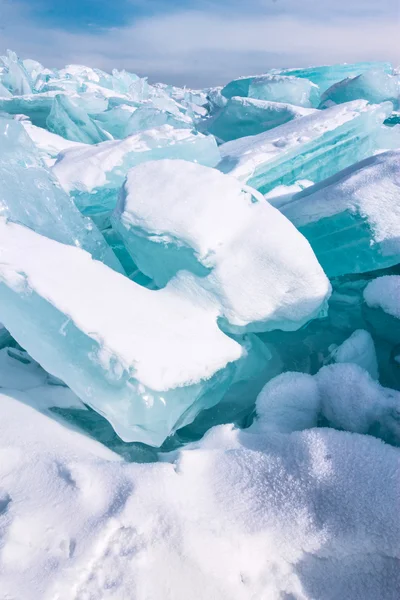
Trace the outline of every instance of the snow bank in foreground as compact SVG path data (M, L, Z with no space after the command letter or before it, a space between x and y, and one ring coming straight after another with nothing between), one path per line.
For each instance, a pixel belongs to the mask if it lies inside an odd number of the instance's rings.
M3 597L30 600L187 600L310 599L395 600L400 583L400 521L398 515L400 471L398 451L374 438L327 429L313 429L284 435L273 431L261 433L260 421L244 432L227 425L213 429L202 441L177 453L174 462L145 465L124 463L110 451L31 408L28 394L17 390L0 395L0 418L3 425L0 449L0 573Z

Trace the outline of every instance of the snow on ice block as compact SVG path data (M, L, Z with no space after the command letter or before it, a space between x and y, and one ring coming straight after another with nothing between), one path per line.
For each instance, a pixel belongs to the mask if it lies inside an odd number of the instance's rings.
M330 286L308 243L283 215L254 190L249 189L237 180L214 169L179 160L164 160L144 163L132 169L129 173L112 220L113 226L122 237L128 250L141 271L153 279L158 286L163 286L180 270L190 271L197 276L198 286L210 291L220 305L225 327L232 331L264 331L277 328L288 330L297 329L313 318L325 313Z
M375 138L383 122L392 111L392 104L370 105L364 100L357 100L311 114L282 125L264 133L228 142L219 147L222 158L218 168L225 173L229 173L264 193L268 192L279 185L292 185L296 180L307 179L317 182L370 155L376 150L377 144Z
M74 148L61 152L52 170L65 190L70 193L79 207L90 214L111 210L115 207L120 189L130 168L142 162L164 158L179 158L213 167L220 161L220 155L214 136L208 136L185 129L176 129L169 124L158 128L145 131L121 140L108 141L94 146Z
M354 165L318 184L307 188L295 195L289 203L281 207L282 211L309 241L317 257L328 276L332 277L346 274L366 272L389 267L400 262L400 150L378 154Z
M232 97L211 122L207 129L211 133L223 141L230 141L241 137L255 135L271 129L292 120L312 113L314 110L291 105L279 102L272 102L250 98Z
M391 101L395 109L399 109L400 83L400 75L392 75L382 70L370 70L353 78L348 78L335 84L325 91L321 98L321 107L327 107L333 104L338 104L358 99L365 99L372 103L380 103L386 101Z
M256 426L258 430L286 433L317 427L321 420L330 427L355 433L373 435L395 445L400 445L400 392L382 386L372 378L370 374L359 365L348 362L325 366L314 376L302 373L288 372L279 375L267 383L257 398L256 407L260 420Z
M201 409L211 407L218 402L234 379L236 370L244 360L252 360L248 341L242 344L224 334L217 325L220 308L214 297L202 288L191 274L187 273L175 278L163 290L151 291L133 282L99 262L80 249L58 243L19 225L0 220L0 312L3 323L22 347L50 373L61 379L84 401L106 417L124 441L140 441L158 447L176 428L190 423Z
M358 329L340 345L333 349L331 355L331 359L337 363L350 363L357 364L368 372L373 379L379 380L377 357L374 342L371 334L367 331L362 329Z
M41 234L66 244L78 246L90 252L95 258L104 262L116 270L122 271L121 265L101 234L91 220L82 216L72 201L62 189L41 160L37 150L19 121L0 118L0 179L1 183L0 206L1 215L12 221L22 224Z

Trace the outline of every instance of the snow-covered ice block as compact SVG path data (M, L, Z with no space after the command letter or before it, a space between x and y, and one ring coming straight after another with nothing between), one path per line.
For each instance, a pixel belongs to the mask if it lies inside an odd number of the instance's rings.
M369 282L364 291L364 299L368 306L372 308L379 308L388 314L400 320L400 276L396 275L388 275L386 276L379 277Z
M22 347L50 373L61 379L84 401L105 416L124 441L139 441L158 446L177 428L191 422L200 410L217 404L234 378L236 369L242 360L251 360L251 353L240 343L224 334L217 325L220 308L214 297L203 289L192 275L187 273L171 281L167 287L159 291L151 291L133 282L99 262L81 249L61 244L39 235L23 226L0 220L0 313L5 326Z
M319 261L329 277L346 274L366 272L389 267L400 262L400 150L378 154L354 165L318 184L307 188L294 196L290 202L281 207L282 211L303 234L309 241Z
M346 64L348 63L325 66L318 66L306 68L294 69L285 69L277 72L283 75L308 79L319 86L321 93L326 90L334 84L346 78L353 78L369 70L382 70L387 73L392 73L392 67L390 63L386 62L358 62L360 63Z
M283 124L294 119L310 114L315 111L311 109L303 108L286 103L265 101L251 98L233 97L228 100L227 103L215 117L210 120L207 130L221 140L227 142L242 137L254 135L258 134Z
M357 364L348 362L325 366L314 376L302 373L288 372L281 374L267 383L257 398L256 409L260 419L255 428L262 431L276 431L287 433L317 427L322 420L330 427L355 433L372 435L394 445L400 445L400 392L382 386L370 376L368 372Z
M104 262L114 269L122 271L121 265L101 234L91 220L82 216L72 201L62 189L40 158L37 150L19 121L8 119L0 119L0 174L1 184L0 207L1 216L29 227L41 234L61 242L83 248L92 254L95 258Z
M326 178L373 153L377 146L375 137L383 122L393 109L391 103L379 105L370 105L364 100L358 100L319 111L282 125L264 133L231 141L220 146L222 160L218 167L222 171L233 175L264 193L268 192L278 185L290 185L300 179L309 179L316 182Z
M184 159L213 167L220 161L220 155L214 136L208 136L185 129L176 129L169 124L162 127L138 133L123 140L108 141L91 147L75 148L61 152L52 170L64 189L71 194L78 206L90 214L111 210L115 207L120 189L130 168L142 162L165 158Z
M325 314L326 303L330 293L330 285L307 242L283 215L254 190L248 189L236 179L210 168L179 160L165 160L144 163L132 169L129 173L112 220L113 227L119 232L139 269L154 280L157 285L163 286L180 270L192 271L198 278L198 285L212 293L220 306L224 324L231 331L263 331L279 328L286 330L297 329L313 318Z
M358 99L365 99L372 103L380 103L386 101L391 101L395 109L399 109L400 89L400 75L392 75L382 70L375 70L371 69L353 78L348 78L335 84L325 91L321 98L321 107L325 107Z
M350 363L357 364L368 372L372 378L378 380L379 375L378 370L377 356L373 339L370 333L365 330L360 329L353 332L353 334L340 345L332 350L331 355L331 359L337 363Z

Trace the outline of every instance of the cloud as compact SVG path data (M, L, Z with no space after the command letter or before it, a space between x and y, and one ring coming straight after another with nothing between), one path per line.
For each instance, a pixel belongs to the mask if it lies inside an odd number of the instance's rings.
M73 61L109 70L114 67L128 69L156 80L195 86L216 85L241 74L261 72L271 67L300 66L369 60L388 60L400 65L398 37L400 20L396 15L397 0L385 0L379 4L369 1L354 0L347 15L345 2L325 3L307 0L301 5L293 0L277 0L273 5L283 5L266 10L264 0L250 0L244 13L243 4L232 2L218 2L218 8L211 2L201 2L202 10L186 10L175 8L174 12L166 13L160 9L156 14L139 18L125 27L113 27L99 31L71 31L42 24L33 27L23 11L23 4L14 3L0 34L0 46L4 49L10 46L23 56L35 58L48 66L60 66ZM5 0L1 0L0 9L6 5ZM318 10L312 10L318 3Z

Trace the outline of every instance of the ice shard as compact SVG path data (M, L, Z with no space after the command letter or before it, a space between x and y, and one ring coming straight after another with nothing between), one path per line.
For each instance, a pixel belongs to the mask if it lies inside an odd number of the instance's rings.
M197 276L198 285L213 295L221 309L221 325L231 332L260 331L275 329L295 330L311 319L325 314L326 303L330 293L330 286L308 243L279 211L267 203L263 196L243 185L234 178L223 174L217 170L179 160L163 160L144 163L132 169L129 173L112 220L112 225L121 236L134 261L141 271L153 279L158 286L163 286L180 271L189 271Z
M357 100L311 114L282 125L264 133L231 141L219 146L222 158L218 168L222 171L233 175L265 194L279 185L292 185L296 180L307 179L317 182L326 178L373 153L377 147L376 137L384 121L391 112L392 104L370 105L364 100Z
M186 274L176 278L164 289L157 291L148 290L93 259L87 252L46 238L22 226L0 219L0 314L11 334L48 372L65 381L80 398L108 419L124 441L139 441L155 446L159 445L177 428L190 423L201 409L210 407L218 402L234 380L236 370L243 360L252 359L249 349L225 334L218 328L219 305L211 295L200 287L192 275Z
M80 107L65 95L55 95L50 113L46 121L47 128L52 132L72 141L80 142L90 144L98 143L112 138L111 136L95 123L88 115L83 108Z
M91 220L82 216L71 200L45 166L22 125L17 121L9 119L0 119L0 177L1 183L0 212L3 217L31 228L35 231L58 241L84 248L99 260L103 261L114 269L122 271L121 265L101 234Z
M313 186L309 187L295 195L289 203L281 207L282 211L303 234L309 241L317 257L328 276L333 277L346 274L361 273L389 267L400 262L400 150L382 153L364 160Z
M7 50L7 56L0 56L0 63L3 67L3 70L0 76L1 83L15 95L32 94L32 82L28 73L25 68L23 63L14 52Z
M283 103L258 100L251 98L233 97L227 101L227 103L207 125L207 130L221 140L225 142L233 140L242 137L255 135L274 128L287 122L312 113L314 110Z
M186 129L176 129L169 124L162 127L145 131L121 140L110 141L88 147L72 148L60 154L52 170L64 189L71 194L80 209L92 215L108 213L115 207L120 189L130 168L142 162L164 158L179 158L197 162L209 166L214 166L220 161L220 154L214 137L205 135Z

